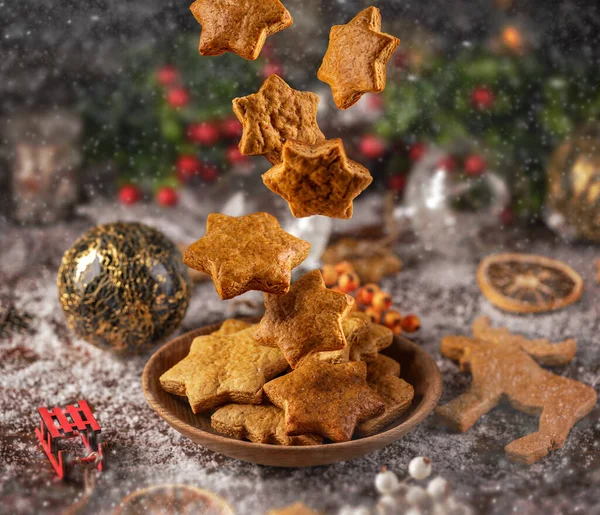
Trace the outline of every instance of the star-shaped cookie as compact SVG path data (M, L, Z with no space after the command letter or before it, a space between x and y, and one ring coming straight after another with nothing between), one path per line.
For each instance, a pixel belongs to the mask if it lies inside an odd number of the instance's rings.
M285 415L286 433L290 435L313 433L319 434L335 442L349 441L358 423L382 413L384 409L384 403L377 393L366 383L367 368L365 362L352 362L334 365L314 359L310 359L290 373L273 380L264 386L264 392L272 403L284 410Z
M252 339L256 327L252 326L247 329L228 336L214 334L198 337L192 343L189 355L159 377L162 388L170 393L181 396L186 396L194 413L204 412L230 402L245 404L260 404L262 400L262 390L265 383L288 368L288 364L279 349L259 345Z
M318 71L318 79L330 85L335 103L339 109L347 109L356 103L363 94L370 92L381 92L385 88L386 80L386 64L396 49L400 42L396 37L381 32L381 17L379 9L375 7L369 7L360 13L346 25L333 26L330 32L329 45L321 66Z
M310 435L288 436L285 432L284 412L274 405L250 405L230 404L220 408L214 412L211 418L211 426L219 432L237 439L246 439L256 443L300 446L305 445L313 445L322 443L322 438L318 435Z
M266 312L256 330L255 339L263 345L279 347L292 368L296 368L301 362L316 352L337 350L345 348L347 344L342 327L342 320L348 315L355 301L351 296L327 289L319 270L313 270L294 282L286 295L264 294Z
M267 213L260 212L240 217L235 217L219 214L209 214L205 236L193 244L186 250L183 260L186 265L194 269L204 272L212 277L217 292L223 300L235 297L250 290L256 290L281 295L289 291L291 270L300 264L308 256L310 244L283 231L275 217Z
M333 139L315 144L308 144L290 140L286 142L283 148L283 162L275 166L262 175L264 184L272 191L286 200L289 204L293 216L299 218L314 215L322 215L335 218L350 219L353 212L353 201L372 181L372 177L367 169L358 163L348 159L341 139Z
M240 152L245 155L263 155L273 164L281 163L281 155L284 142L290 139L309 144L323 142L325 138L317 123L317 113L319 98L315 93L298 91L293 89L282 79L276 75L271 75L263 84L258 92L245 97L233 99L233 110L243 127L243 131L239 146Z
M294 20L279 0L197 0L191 5L190 9L197 21L202 25L202 29L199 46L199 54L206 56L220 55L226 52L233 52L248 60L254 60L258 58L267 37L292 25Z

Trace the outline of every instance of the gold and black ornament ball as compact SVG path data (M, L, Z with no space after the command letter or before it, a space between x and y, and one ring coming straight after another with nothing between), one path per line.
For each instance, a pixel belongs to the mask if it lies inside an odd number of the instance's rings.
M72 247L64 254L58 274L57 284L59 296L68 324L77 336L98 347L122 354L143 351L169 336L180 325L188 306L192 287L179 248L159 231L141 223L112 223L94 227L78 239Z
M555 150L549 162L547 173L547 223L560 234L570 239L579 238L600 242L600 122L586 126L569 137Z

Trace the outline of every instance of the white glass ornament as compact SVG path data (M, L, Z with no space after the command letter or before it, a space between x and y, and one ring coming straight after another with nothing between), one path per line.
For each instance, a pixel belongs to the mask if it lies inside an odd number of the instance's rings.
M404 219L409 218L414 231L427 250L437 252L450 257L457 258L477 257L486 251L482 236L492 227L498 227L500 223L500 216L508 205L510 198L509 190L504 180L491 170L486 170L476 177L446 170L440 163L447 154L439 148L431 147L415 166L409 177L404 197L405 201L404 205L397 207L394 214L394 219ZM480 199L476 207L464 200L472 197Z

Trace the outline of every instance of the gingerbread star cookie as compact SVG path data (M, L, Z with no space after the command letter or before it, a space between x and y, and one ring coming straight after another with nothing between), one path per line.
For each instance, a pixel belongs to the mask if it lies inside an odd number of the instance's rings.
M169 393L181 396L186 396L194 413L204 412L229 402L245 404L260 404L262 400L262 388L265 383L288 368L288 363L278 349L257 345L252 336L257 326L252 326L247 329L228 336L214 334L198 337L193 341L188 356L160 376L161 387Z
M202 29L199 46L199 53L204 56L211 56L220 55L226 52L233 52L248 60L254 60L258 58L267 37L292 25L294 20L279 0L197 0L191 5L190 9L196 20L202 25Z
M220 214L209 214L205 236L193 244L186 250L183 260L185 264L192 268L206 273L212 277L217 292L223 300L235 297L250 290L256 290L276 294L283 294L289 291L291 270L307 258L310 248L310 244L283 231L275 217L267 213L260 212L236 218Z
M233 110L243 127L243 131L239 146L240 152L245 155L263 155L273 164L280 163L284 142L290 139L304 143L311 144L322 142L325 138L317 123L317 113L319 98L315 93L298 91L293 89L282 79L276 75L271 75L263 84L258 92L245 97L233 99Z
M322 437L318 435L309 435L289 436L285 434L284 412L276 406L268 405L251 405L229 404L218 409L211 417L211 425L217 431L237 439L246 439L256 443L267 444L292 445L297 446L322 444Z
M242 320L236 319L226 319L221 325L219 329L211 334L215 334L227 336L241 331L253 325Z
M264 386L264 392L272 403L284 410L285 416L286 434L291 435L314 433L319 434L335 442L350 441L357 423L384 412L384 402L366 383L366 364L362 362L352 362L334 365L314 359L310 359L290 373L273 380Z
M353 201L372 181L372 177L367 169L358 163L347 158L341 138L311 144L289 140L283 147L283 161L262 175L264 185L287 201L294 216L298 218L314 215L321 215L348 220L353 214Z
M367 380L369 385L381 398L385 405L384 412L359 424L356 431L358 436L369 436L377 433L397 418L410 407L414 396L414 388L408 383L399 377L400 371L400 365L394 360L384 355L378 355L376 359L367 365Z
M318 71L318 79L330 85L336 105L341 109L347 109L356 103L363 94L370 92L381 92L385 88L386 80L386 64L400 43L399 39L381 32L381 17L379 9L375 7L369 7L361 12L352 20L348 24L333 26L330 32L329 45L321 66Z
M360 312L352 312L342 320L342 328L347 344L345 348L333 351L319 352L314 355L318 359L332 364L343 363L350 361L350 353L353 346L366 337L369 331L369 320L362 317Z
M320 270L312 270L293 283L288 293L284 295L264 294L266 312L259 324L254 338L263 345L279 347L292 368L296 368L300 363L314 353L324 351L340 350L345 348L347 344L342 327L342 320L348 315L355 301L350 295L326 289Z

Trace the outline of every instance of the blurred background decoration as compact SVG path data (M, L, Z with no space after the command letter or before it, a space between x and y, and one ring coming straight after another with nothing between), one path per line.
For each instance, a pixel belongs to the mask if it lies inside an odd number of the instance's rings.
M42 5L26 0L17 4L0 3L1 42L0 83L3 147L2 183L12 188L14 208L3 210L16 222L49 222L67 216L74 202L86 203L79 211L106 222L93 206L121 204L120 212L137 204L190 211L195 223L209 212L229 207L237 192L247 199L258 194L255 189L268 163L241 155L236 147L242 129L231 111L231 98L254 92L271 73L279 74L295 88L315 91L321 96L320 123L328 137L343 136L350 156L368 166L376 181L369 191L393 197L396 206L406 207L404 193L417 163L433 149L443 149L446 173L454 175L457 162L461 181L475 184L469 191L471 213L475 199L486 212L491 210L499 226L540 223L550 207L555 211L567 210L556 192L564 174L581 166L553 162L548 173L549 159L560 143L600 118L599 6L563 0L549 7L543 1L483 0L413 3L384 0L375 4L382 9L384 30L401 38L401 44L388 68L388 86L382 95L369 95L347 112L335 110L329 90L315 76L326 45L330 25L344 22L367 4L361 1L289 0L286 5L295 18L294 28L272 37L258 60L252 63L231 55L201 59L196 52L200 27L189 13L187 3L103 0L84 6L75 2L49 2ZM26 170L42 170L55 181L66 181L65 189L56 188L49 215L36 216L35 204L46 204L44 188L34 192L22 178ZM500 210L484 184L491 173L509 191ZM43 135L43 112L60 113L62 127L51 131L60 141L52 142ZM577 146L579 152L597 155L585 165L600 174L597 157L599 134L587 132L589 144ZM597 232L583 228L568 234L598 240ZM37 120L37 127L22 129L23 119ZM42 146L26 146L31 135L44 142ZM264 209L281 214L273 198ZM462 210L448 189L448 203ZM77 119L84 125L80 136Z

